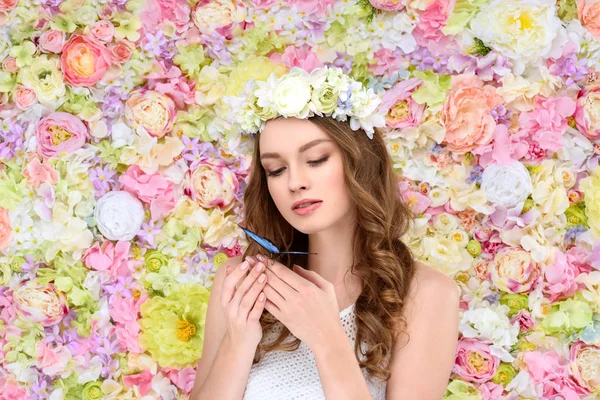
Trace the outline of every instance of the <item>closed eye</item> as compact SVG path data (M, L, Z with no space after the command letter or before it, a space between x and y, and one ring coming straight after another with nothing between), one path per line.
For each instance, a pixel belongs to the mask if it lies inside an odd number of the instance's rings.
M312 166L317 166L324 163L328 160L329 156L326 156L318 160L308 160L310 161L306 162ZM270 177L275 177L281 175L285 168L284 169L283 167L271 172L266 173Z

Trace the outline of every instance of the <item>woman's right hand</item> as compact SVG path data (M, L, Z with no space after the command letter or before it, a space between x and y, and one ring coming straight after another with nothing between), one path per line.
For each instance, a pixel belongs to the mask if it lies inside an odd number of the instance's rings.
M225 337L235 346L255 350L262 337L262 329L259 319L264 309L266 296L262 291L266 284L265 265L248 256L241 264L229 266L223 282L223 288L221 294L221 303L222 309L226 310L226 319L227 323ZM245 265L245 269L241 268Z

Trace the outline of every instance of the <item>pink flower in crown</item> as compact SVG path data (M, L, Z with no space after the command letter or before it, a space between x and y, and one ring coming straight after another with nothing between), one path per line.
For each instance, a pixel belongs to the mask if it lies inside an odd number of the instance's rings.
M380 110L386 112L386 127L396 129L402 129L419 125L421 122L425 108L425 104L418 104L412 98L412 94L422 83L422 79L412 78L398 83L383 94Z
M173 183L165 179L159 173L151 174L147 174L136 165L131 165L125 173L119 178L124 190L128 191L136 196L142 201L150 205L151 215L152 219L156 220L174 208L175 204Z
M212 161L213 162L199 164L195 170L189 176L188 188L192 199L198 203L202 208L208 208L219 207L221 210L226 211L233 207L235 196L239 188L239 183L235 174L227 166L224 162Z
M467 381L481 383L489 381L495 374L500 362L499 358L491 354L491 350L490 345L474 338L462 338L457 345L455 360L452 370L458 377Z
M572 376L575 381L586 395L590 393L600 393L600 346L594 345L589 345L582 341L578 341L572 345L570 350L569 365Z
M64 293L56 289L52 283L42 284L36 280L30 280L22 283L13 291L13 299L17 313L26 319L32 322L36 322L46 327L58 324L67 315L69 310L66 303L66 299Z
M553 262L545 266L544 272L545 284L543 291L552 302L570 297L577 291L578 285L575 281L577 274L576 268L568 259L566 255L558 250L555 250L554 258Z
M269 57L273 62L283 64L290 68L295 67L299 67L311 73L314 69L322 67L323 63L318 58L310 49L308 46L304 45L300 47L296 47L293 45L289 45L285 50L283 54L275 52L272 53Z
M145 89L139 89L130 93L128 100L126 101L124 114L130 126L136 129L141 126L146 130L148 134L154 137L161 138L170 131L174 123L176 117L174 101L168 96L157 91Z
M562 148L562 136L566 131L568 127L568 123L567 118L575 112L576 107L575 103L571 98L567 97L548 98L538 97L537 102L536 109L530 112L525 112L519 115L519 122L522 129L526 131L535 142L539 144L540 148L545 150L549 150L554 152Z
M388 11L398 11L402 10L405 6L404 0L369 0L369 1L373 7L381 10Z
M103 77L112 64L110 54L105 46L84 36L76 34L71 37L62 50L61 59L61 67L66 81L73 86L82 86L87 87L92 86L99 82Z
M37 142L37 153L44 157L52 157L57 156L64 152L70 153L82 147L86 142L88 135L88 130L85 124L77 117L69 113L63 112L53 112L41 120L36 127L35 131Z
M577 98L575 115L574 115L577 128L588 138L592 140L600 138L600 85L596 85L596 86L585 88L580 91Z
M402 194L402 198L410 210L417 215L422 213L426 211L431 204L431 200L426 196L422 195L419 191L404 191Z
M115 244L110 241L104 241L102 244L96 243L90 248L86 252L83 258L85 264L88 268L100 271L110 270L112 276L126 276L130 274L128 263L130 244L128 241L119 241Z

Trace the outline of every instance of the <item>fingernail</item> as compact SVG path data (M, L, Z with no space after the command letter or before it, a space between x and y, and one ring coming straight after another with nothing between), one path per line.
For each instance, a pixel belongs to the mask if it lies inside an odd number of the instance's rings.
M244 261L241 265L241 267L240 265L241 270L245 270L247 269L249 265L247 261Z
M265 296L264 292L260 292L262 293L259 295L259 301L262 301L260 302L264 301L265 297Z
M264 262L265 261L265 257L261 254L259 254L255 257L257 257L257 259Z
M254 263L255 261L255 260L252 256L248 256L247 258L246 256L246 260L250 263Z
M259 283L263 283L265 281L266 277L266 275L262 274L259 278L259 280L258 278Z
M265 267L264 264L260 263L259 262L256 266L256 268L258 272L262 272L263 271Z

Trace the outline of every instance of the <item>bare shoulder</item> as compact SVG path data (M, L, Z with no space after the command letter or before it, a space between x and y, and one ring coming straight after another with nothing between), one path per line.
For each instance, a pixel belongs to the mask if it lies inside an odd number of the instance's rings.
M450 301L454 301L458 299L459 295L459 288L452 278L447 275L424 263L416 261L416 271L410 288L408 301L417 300L417 302L440 299L446 299Z

